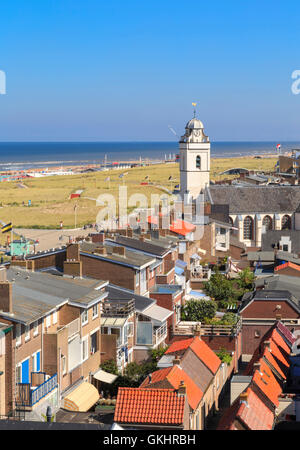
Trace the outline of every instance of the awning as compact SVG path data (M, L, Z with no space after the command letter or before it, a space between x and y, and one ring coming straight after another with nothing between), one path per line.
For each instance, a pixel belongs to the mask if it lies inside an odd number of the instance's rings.
M180 268L176 266L175 267L175 274L180 276L184 274L184 269Z
M117 375L112 374L105 371L101 369L100 369L92 376L96 379L105 383L111 384L117 379Z
M187 263L185 261L181 260L176 260L175 265L179 267L185 269L183 268L187 267Z
M87 382L83 382L75 389L68 395L64 399L64 409L71 411L86 412L99 400L100 396L98 391L96 387L91 384Z
M202 258L196 253L195 253L191 255L191 259L199 260Z
M171 311L167 309L154 304L142 312L142 314L152 319L161 322L163 322L174 313Z
M107 318L101 317L101 326L116 326L123 327L127 319L121 318Z

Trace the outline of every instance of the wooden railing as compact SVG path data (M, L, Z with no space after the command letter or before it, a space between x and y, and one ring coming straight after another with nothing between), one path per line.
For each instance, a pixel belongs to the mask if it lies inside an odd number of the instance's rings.
M218 336L216 335L225 336L233 336L237 335L240 331L242 327L242 321L240 318L236 325L219 325L215 324L213 325L209 325L201 324L201 322L195 322L181 321L174 327L173 332L174 335L187 335L191 336L195 335L196 327L200 325L201 329L201 335L209 335Z

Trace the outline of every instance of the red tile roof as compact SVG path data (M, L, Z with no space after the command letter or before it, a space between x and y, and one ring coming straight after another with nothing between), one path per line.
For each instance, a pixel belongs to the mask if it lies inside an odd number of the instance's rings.
M291 332L286 326L281 323L283 322L277 322L276 327L276 328L287 341L289 346L292 347L292 346L296 340L296 339Z
M195 231L196 227L196 226L180 219L177 219L171 223L169 229L174 232L181 235L185 236L189 233ZM156 216L148 216L148 220L147 218L148 223L157 225L158 221ZM162 217L162 213L159 213L159 216Z
M184 416L184 412L186 396L179 396L174 389L165 389L119 388L115 410L114 421L118 423L139 424L152 424L179 425L183 424Z
M256 369L253 375L252 380L260 389L271 402L278 408L279 403L278 396L282 393L282 389L276 380L270 368L265 361L261 358L259 361L260 365L260 372Z
M218 369L221 364L221 360L208 345L202 340L198 337L196 336L190 346L191 349L196 355L208 368L215 375Z
M294 269L298 271L300 271L300 266L291 262L287 262L285 263L280 265L274 268L275 273L276 272L286 268L290 268Z
M286 343L282 336L280 335L276 329L273 329L270 336L274 341L277 345L279 347L283 350L283 354L285 352L288 354L292 353L291 352L290 348Z
M175 389L178 389L181 382L183 380L186 387L186 392L189 405L194 410L196 409L203 396L203 392L178 364L173 366L165 369L163 369L153 372L151 376L151 382L148 376L141 385L140 388L146 388L147 386L151 386L155 389L154 385L159 382L163 380L167 380Z
M247 405L245 402L241 402L239 396L237 399L221 419L218 428L220 430L236 430L234 423L235 419L239 420L244 427L250 430L271 430L274 422L274 415L271 411L255 393L251 388L246 389L247 396Z
M264 351L262 356L266 359L269 363L279 374L282 378L286 379L286 374L284 373L274 357L268 348L267 347Z
M166 354L171 354L179 352L187 349L190 345L194 339L193 337L191 338L185 339L173 342L170 346L165 353Z

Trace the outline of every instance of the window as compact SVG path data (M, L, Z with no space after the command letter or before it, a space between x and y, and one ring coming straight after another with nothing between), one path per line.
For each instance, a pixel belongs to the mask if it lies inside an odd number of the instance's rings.
M197 169L201 169L201 159L200 155L197 155L196 160L196 167Z
M39 372L40 370L40 350L32 355L32 371L35 372Z
M38 321L35 321L33 325L33 336L37 336L38 334Z
M289 246L285 244L282 246L282 249L283 251L288 252L289 248Z
M139 272L136 272L136 286L140 285L139 284Z
M94 332L94 333L90 335L91 341L91 346L90 350L91 354L93 354L98 351L98 332Z
M16 327L16 344L17 346L21 344L21 324L17 324Z
M66 368L66 357L64 356L62 356L62 371L63 375L65 375L67 371Z
M81 318L82 324L83 325L87 324L88 322L88 312L87 310L83 310Z
M82 339L82 362L83 362L88 359L88 336L87 336Z
M27 342L30 338L30 325L26 325L25 328L25 342Z
M120 332L120 328L112 328L110 329L111 333L109 334L113 334L117 335L116 345L118 346L121 345L121 341L120 334L121 334Z
M46 328L50 327L51 323L51 315L50 314L46 316Z
M124 344L127 344L128 340L128 330L127 323L124 327Z
M20 364L16 366L16 383L21 383L21 364Z
M108 327L103 327L102 325L101 330L101 334L105 334L104 335L108 334Z
M244 231L243 236L244 234L244 239L252 240L253 238L253 219L249 216L247 216L244 220Z
M286 215L285 214L282 218L281 223L281 228L284 229L291 229L291 220L290 216Z
M136 344L139 345L152 345L153 335L153 333L152 322L148 322L138 321L137 324L137 329Z
M264 217L262 224L265 228L265 232L266 231L272 230L272 218L268 215Z
M127 333L128 337L132 337L134 334L134 324L133 322L129 322L127 325Z
M53 312L53 324L56 324L57 322L57 311Z
M98 318L98 304L97 304L93 306L92 315L92 316L94 320L97 316Z

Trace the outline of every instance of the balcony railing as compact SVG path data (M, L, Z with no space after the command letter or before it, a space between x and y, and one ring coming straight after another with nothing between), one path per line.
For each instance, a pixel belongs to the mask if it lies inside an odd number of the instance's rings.
M24 406L31 407L40 401L40 400L47 395L57 387L57 373L50 378L34 389L31 389L31 383L17 383L16 402L16 406Z
M157 345L163 341L167 336L167 323L164 323L163 325L155 330L154 329L153 338L153 345Z
M202 265L199 265L195 266L191 266L190 275L190 279L194 281L199 280L209 280L211 275L211 269L206 267L200 266Z
M135 309L135 302L133 298L132 300L128 301L104 301L102 305L102 312L101 316L104 317L127 317L133 313L134 313Z
M77 318L71 322L67 325L68 329L68 338L70 338L76 334L79 333L80 327L80 320L81 319Z
M196 327L200 325L201 329L201 335L220 336L235 336L241 331L242 325L242 319L238 319L240 320L234 325L209 325L201 324L201 322L195 322L181 321L174 327L173 332L174 335L186 335L193 336L195 335Z

